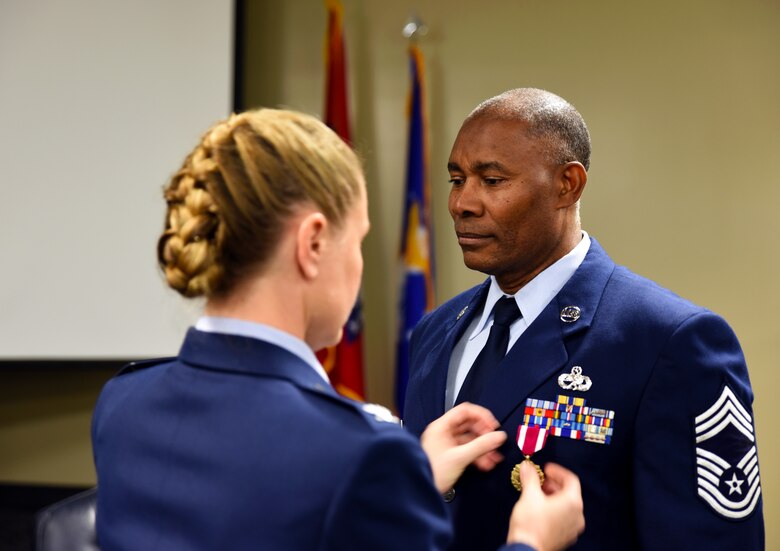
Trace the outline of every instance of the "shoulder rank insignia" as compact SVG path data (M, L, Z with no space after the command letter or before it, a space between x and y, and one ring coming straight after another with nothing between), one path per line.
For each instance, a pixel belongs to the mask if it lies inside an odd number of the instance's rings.
M389 409L378 404L366 403L362 405L362 409L367 413L373 416L377 421L384 422L388 422L400 424L399 418L393 415Z
M727 385L715 403L695 419L696 455L698 495L717 513L729 519L741 519L747 516L755 509L761 493L757 453L755 441L752 416Z

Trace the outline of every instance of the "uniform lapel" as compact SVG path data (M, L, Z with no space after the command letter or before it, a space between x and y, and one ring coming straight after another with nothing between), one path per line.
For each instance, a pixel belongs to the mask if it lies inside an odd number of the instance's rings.
M568 358L568 354L563 342L555 301L553 300L541 313L521 336L501 363L496 376L485 388L482 403L491 410L499 422L503 422L518 405L524 404L526 397L535 389L564 366Z
M451 354L457 342L476 315L481 312L481 305L484 301L490 284L489 279L476 289L469 301L455 307L451 312L451 316L444 321L443 337L431 350L426 356L425 371L421 373L421 388L430 389L423 394L423 408L424 418L427 424L442 415L444 411L446 386Z

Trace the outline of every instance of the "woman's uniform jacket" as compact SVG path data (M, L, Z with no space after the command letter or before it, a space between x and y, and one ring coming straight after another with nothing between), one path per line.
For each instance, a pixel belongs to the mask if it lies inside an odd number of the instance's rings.
M443 500L433 485L429 463L416 438L374 409L340 396L302 358L263 340L190 330L177 358L131 364L105 386L95 410L92 435L98 482L97 537L102 550L341 550L362 549L403 551L445 549L452 535Z

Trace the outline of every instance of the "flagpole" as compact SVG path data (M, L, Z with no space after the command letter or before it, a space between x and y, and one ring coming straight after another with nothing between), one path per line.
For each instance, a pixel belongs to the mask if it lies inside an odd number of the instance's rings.
M425 114L425 95L423 55L417 43L417 39L427 34L427 28L417 15L413 13L401 32L409 40L408 48L411 79L407 106L408 132L407 167L400 256L400 261L403 268L399 305L395 400L399 416L402 414L409 371L410 336L415 326L426 313L432 310L434 304L432 231L427 151L427 118Z
M418 45L418 40L426 36L429 31L427 24L420 18L416 11L412 11L402 31L403 36L407 38L410 56L414 58L417 74L416 83L420 88L420 107L423 127L421 136L424 173L423 178L422 217L425 222L425 227L428 233L428 276L426 280L426 297L425 312L431 311L434 306L434 291L435 263L432 246L433 240L433 234L430 191L427 172L428 168L427 118L423 104L425 100L424 83L423 55Z

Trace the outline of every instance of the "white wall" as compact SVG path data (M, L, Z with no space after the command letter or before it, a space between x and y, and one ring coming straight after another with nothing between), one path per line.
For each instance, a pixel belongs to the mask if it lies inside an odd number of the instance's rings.
M156 267L155 241L163 223L162 187L210 123L227 115L232 107L233 7L232 0L68 0L4 0L0 5L0 358L120 358L175 354L185 327L197 311L165 287Z

